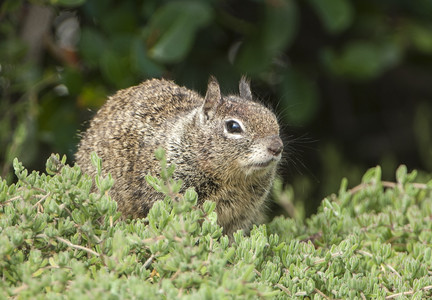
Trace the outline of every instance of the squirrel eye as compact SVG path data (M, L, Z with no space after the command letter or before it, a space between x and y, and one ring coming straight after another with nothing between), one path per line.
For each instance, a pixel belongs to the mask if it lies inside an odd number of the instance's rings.
M243 130L240 124L237 122L233 120L228 120L230 121L226 121L225 125L228 133L242 133L243 131Z

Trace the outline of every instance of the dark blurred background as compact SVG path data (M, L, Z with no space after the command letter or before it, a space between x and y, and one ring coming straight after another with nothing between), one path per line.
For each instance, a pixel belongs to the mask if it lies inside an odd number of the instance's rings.
M17 156L29 169L43 170L46 159L53 152L67 155L72 164L79 131L85 129L85 123L113 92L153 77L165 77L204 94L209 74L218 78L225 93L236 92L239 79L245 73L251 80L254 93L260 101L272 106L280 117L286 144L285 163L280 172L284 182L293 187L296 201L305 204L308 214L312 213L323 197L337 191L342 177L348 177L351 186L359 183L362 175L368 168L381 164L384 179L394 180L394 171L400 163L420 171L422 177L428 179L432 170L432 0L267 0L244 1L76 0L3 0L0 6L0 176L13 182L12 159Z

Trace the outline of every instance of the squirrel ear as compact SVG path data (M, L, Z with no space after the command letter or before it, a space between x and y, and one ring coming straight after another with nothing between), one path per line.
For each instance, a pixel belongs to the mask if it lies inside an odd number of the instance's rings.
M219 84L215 77L211 75L209 80L206 94L203 109L205 114L209 117L209 112L218 105L221 101L221 94Z
M250 87L250 83L248 79L244 76L242 76L240 81L239 86L240 97L245 99L248 100L252 100L252 95Z

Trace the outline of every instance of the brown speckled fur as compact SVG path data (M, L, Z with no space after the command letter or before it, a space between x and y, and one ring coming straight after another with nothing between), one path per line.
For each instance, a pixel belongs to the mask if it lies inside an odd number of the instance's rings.
M238 229L243 229L248 232L252 224L264 222L266 214L266 199L274 178L280 155L267 167L248 170L244 165L268 156L267 149L272 142L282 145L279 135L279 126L273 113L259 103L252 101L248 82L243 78L240 84L240 96L233 95L221 96L217 81L211 77L205 99L195 92L179 86L170 81L153 79L136 86L121 90L111 97L93 118L87 131L83 134L75 160L87 174L95 175L95 171L90 162L90 154L93 150L103 159L103 171L112 175L115 180L111 195L118 203L120 211L126 216L135 218L145 216L154 202L162 198L161 194L152 189L146 182L144 178L146 174L159 175L160 168L153 152L160 146L166 149L168 162L176 164L175 178L181 178L184 183L183 190L192 186L198 192L200 204L207 200L215 201L219 224L224 227L224 232L231 235ZM227 119L241 120L246 129L241 138L227 137L225 123Z

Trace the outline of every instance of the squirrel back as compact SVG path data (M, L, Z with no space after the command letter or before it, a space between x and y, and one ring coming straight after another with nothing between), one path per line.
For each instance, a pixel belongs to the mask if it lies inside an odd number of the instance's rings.
M76 157L76 161L87 174L95 175L90 162L90 154L93 150L103 159L103 171L111 174L115 181L110 193L117 202L123 215L135 218L146 216L154 202L164 197L147 184L145 177L149 173L158 177L160 170L159 164L154 155L155 149L162 147L166 150L167 162L177 166L173 177L183 180L183 190L189 187L194 187L198 194L199 205L208 200L216 202L216 211L218 215L218 223L224 228L224 232L231 235L238 229L243 229L247 232L253 223L260 223L265 220L266 200L273 181L283 148L283 144L279 136L279 126L275 115L262 105L252 100L252 96L248 82L243 77L239 84L240 95L222 96L217 79L210 77L207 92L204 98L195 92L179 86L170 81L153 79L136 86L121 90L109 98L91 121L89 127L82 137Z

